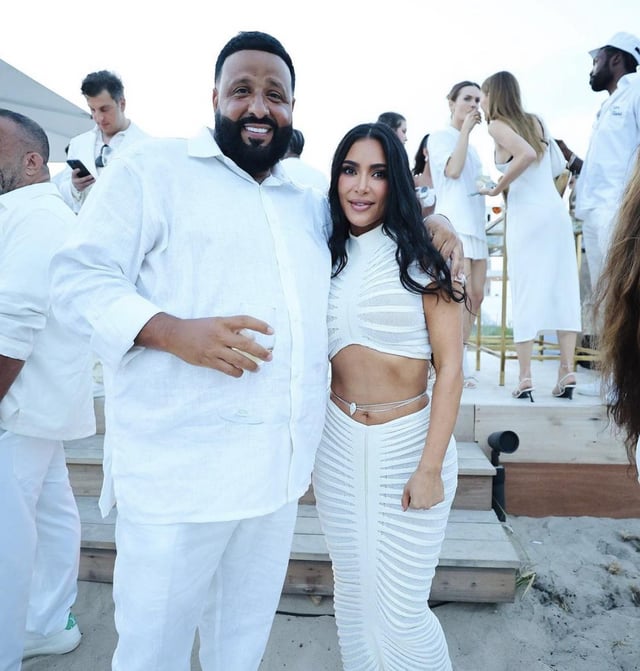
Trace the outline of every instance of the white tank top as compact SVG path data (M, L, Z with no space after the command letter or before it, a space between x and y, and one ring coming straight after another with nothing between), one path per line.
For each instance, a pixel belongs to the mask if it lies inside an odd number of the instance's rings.
M397 243L383 232L381 225L374 229L356 237L350 236L346 244L348 258L346 267L332 279L328 310L329 357L333 358L341 349L353 344L365 346L380 352L416 359L430 359L431 348L423 310L422 295L408 291L401 283L398 264L396 260ZM416 265L409 269L412 277L422 285L426 285L434 280Z

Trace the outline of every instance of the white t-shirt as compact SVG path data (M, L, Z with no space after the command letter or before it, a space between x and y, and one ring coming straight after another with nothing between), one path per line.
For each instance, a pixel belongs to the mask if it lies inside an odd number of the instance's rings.
M485 197L478 195L469 195L477 192L476 179L482 174L482 164L475 148L469 143L466 160L461 174L456 180L445 175L445 167L454 150L461 132L451 126L444 129L430 134L428 141L428 151L432 177L436 194L436 210L450 219L458 234L470 235L485 241Z
M147 140L116 156L99 180L79 216L79 229L53 263L55 308L60 317L80 331L91 334L93 346L105 369L107 435L105 441L106 473L102 512L109 508L109 478L112 474L119 512L135 522L164 523L226 521L265 515L300 497L308 486L316 449L323 427L327 390L327 346L326 315L331 266L327 243L329 222L326 199L314 189L297 187L277 165L270 176L260 184L221 153L208 128L194 139ZM212 369L191 365L168 353L132 345L147 320L161 311L184 319L241 314L242 301L260 301L276 309L274 359L238 380Z
M0 428L20 435L57 440L75 439L95 434L95 417L93 408L91 362L88 339L82 339L60 323L50 311L49 270L51 259L77 225L76 217L63 201L55 185L47 182L18 188L0 196L0 354L26 362L0 403Z

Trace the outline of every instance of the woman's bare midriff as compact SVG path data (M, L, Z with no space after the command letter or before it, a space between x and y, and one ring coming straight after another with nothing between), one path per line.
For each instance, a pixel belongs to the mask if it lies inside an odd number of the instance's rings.
M351 415L350 404L387 404L404 401L420 395L426 389L429 370L429 361L384 353L359 345L350 345L339 352L331 361L331 398L337 407L358 422L367 425L378 425L417 412L428 405L429 399L427 395L423 395L408 404L382 411L357 410Z

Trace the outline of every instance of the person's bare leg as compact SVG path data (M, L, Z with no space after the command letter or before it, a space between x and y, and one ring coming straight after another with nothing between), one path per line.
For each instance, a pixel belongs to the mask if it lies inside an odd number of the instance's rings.
M476 387L476 381L473 377L473 370L468 365L466 358L467 346L474 323L484 296L484 288L486 276L487 263L485 259L480 260L464 258L464 272L466 279L465 289L467 293L469 305L465 313L463 325L463 340L465 347L465 368L464 372L465 380L465 387Z
M519 366L519 381L517 389L519 390L533 388L533 383L531 373L531 363L533 347L533 340L526 341L515 343L515 347Z
M558 382L553 391L554 395L560 395L566 385L575 385L576 379L573 368L576 343L577 333L572 331L557 331L558 340L560 352L560 363L558 371Z

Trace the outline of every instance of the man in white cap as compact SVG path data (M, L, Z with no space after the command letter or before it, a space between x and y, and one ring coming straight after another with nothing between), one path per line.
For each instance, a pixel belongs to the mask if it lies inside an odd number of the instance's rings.
M579 177L576 182L576 197L575 214L582 222L583 239L590 275L592 289L596 286L608 248L611 231L624 190L629 179L640 144L640 77L636 72L640 59L640 39L630 33L620 32L612 36L604 45L589 52L594 61L589 80L593 92L608 91L609 96L603 103L595 120L586 157L583 162L561 142L562 148L570 170ZM598 381L595 385L580 385L578 392L587 395L600 395L600 385Z

